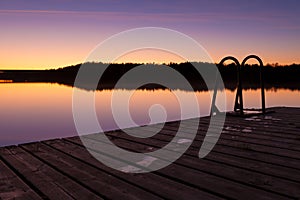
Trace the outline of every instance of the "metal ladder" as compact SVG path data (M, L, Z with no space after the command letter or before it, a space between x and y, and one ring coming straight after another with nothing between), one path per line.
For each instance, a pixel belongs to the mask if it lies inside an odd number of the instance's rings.
M256 111L258 112L254 114L265 114L266 112L265 103L264 78L263 67L263 63L261 59L258 56L254 55L249 55L243 60L241 65L239 62L236 58L232 56L228 56L222 59L218 65L223 66L225 61L230 60L234 61L234 62L237 66L237 90L234 107L234 112L228 114L232 114L238 116L245 116L247 113L244 111ZM243 97L242 76L242 70L246 63L249 59L255 59L259 62L260 66L260 77L261 97L261 109L252 109L244 108L243 101ZM211 110L211 115L214 115L220 112L216 105L216 99L219 83L219 79L217 79L213 95Z

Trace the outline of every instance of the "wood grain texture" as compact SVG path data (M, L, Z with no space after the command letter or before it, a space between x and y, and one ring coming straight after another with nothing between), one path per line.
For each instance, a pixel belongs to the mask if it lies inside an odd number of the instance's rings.
M116 157L98 148L86 150L79 137L64 138L0 148L0 199L154 199L300 199L300 108L290 108L279 107L268 109L276 112L263 115L240 118L232 116L227 116L221 136L213 150L203 159L198 159L198 153L210 122L210 117L201 118L199 124L196 119L184 120L184 132L189 134L194 127L198 127L198 132L190 147L180 158L170 165L162 169L150 173L140 174L127 173L112 169L95 159L88 151L105 156L110 162L127 163L133 166L137 163L129 163L121 157ZM161 131L156 125L138 127L130 129L137 133L141 132L158 133L150 138L135 138L119 130L105 133L114 145L132 152L147 152L154 151L163 147L171 141L175 135L180 122L175 121L166 123ZM112 144L101 141L93 134L85 137L90 143L99 147ZM156 157L162 160L167 159L163 157Z

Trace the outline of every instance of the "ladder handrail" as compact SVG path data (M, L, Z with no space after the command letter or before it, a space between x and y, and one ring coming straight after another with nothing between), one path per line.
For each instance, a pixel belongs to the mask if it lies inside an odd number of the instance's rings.
M243 60L241 65L242 67L246 65L244 64L250 59L255 59L259 62L260 66L260 80L261 92L261 96L262 112L264 115L265 111L265 99L264 82L264 78L263 67L263 63L261 59L261 58L256 55L250 55L248 56Z
M242 87L241 74L240 76L241 70L241 66L239 62L235 57L231 56L227 56L220 61L219 66L222 65L223 65L224 62L228 60L231 60L235 62L237 66L237 85L238 87L236 97L234 110L237 111L237 107L239 106L241 116L243 113L243 104L242 91ZM214 90L212 102L211 109L211 114L212 116L214 112L219 112L219 111L215 103L216 103L216 98L219 84L219 80L216 76L216 81ZM240 100L240 104L238 104L238 99Z
M265 104L264 78L263 65L261 58L256 55L250 55L245 58L244 59L241 65L239 62L236 58L232 56L228 56L224 58L220 61L219 66L222 66L225 61L230 60L234 61L237 66L237 91L235 101L234 110L235 112L239 111L240 115L244 115L243 99L243 95L242 93L243 89L242 84L242 75L243 73L242 68L245 67L246 62L250 59L255 59L259 62L260 68L260 76L261 96L261 106L262 106L261 110L264 115L266 111ZM217 107L216 104L216 99L219 83L219 79L220 78L216 77L216 81L213 96L211 108L211 116L216 112L220 112Z

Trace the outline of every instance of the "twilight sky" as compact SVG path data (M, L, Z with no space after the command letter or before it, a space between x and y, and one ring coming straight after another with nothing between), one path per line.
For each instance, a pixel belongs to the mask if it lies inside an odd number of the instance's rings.
M149 26L169 28L183 33L193 38L207 50L214 62L219 62L224 56L233 55L242 60L246 55L253 53L262 57L265 63L278 63L283 64L300 63L300 0L268 0L264 1L258 0L245 1L241 0L212 0L208 1L196 0L149 1L139 0L46 0L0 0L0 7L0 69L35 69L56 68L83 62L93 48L98 44L112 35L129 29ZM139 53L139 61L141 61L142 53ZM173 60L162 60L168 62Z

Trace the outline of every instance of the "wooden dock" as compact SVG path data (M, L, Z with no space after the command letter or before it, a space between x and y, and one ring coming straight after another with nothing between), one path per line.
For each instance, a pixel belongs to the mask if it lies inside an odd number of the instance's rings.
M209 117L200 118L198 134L192 144L182 157L172 164L162 169L150 173L140 174L125 173L110 168L93 158L84 147L78 137L67 138L51 140L27 144L0 148L0 199L121 199L248 199L300 199L300 108L279 108L270 108L276 112L270 114L243 118L228 116L222 133L218 142L211 153L203 159L198 159L198 153L207 129ZM132 137L120 131L114 131L106 133L113 143L122 148L136 152L145 152L163 147L171 140L178 127L178 122L168 122L160 133L150 138L144 139ZM137 127L135 131L156 131L156 126L151 127ZM91 136L90 140L96 143L101 141L96 141ZM122 158L111 157L121 162ZM101 150L97 149L97 153L102 154ZM191 125L196 122L190 120ZM190 130L187 125L186 131Z

